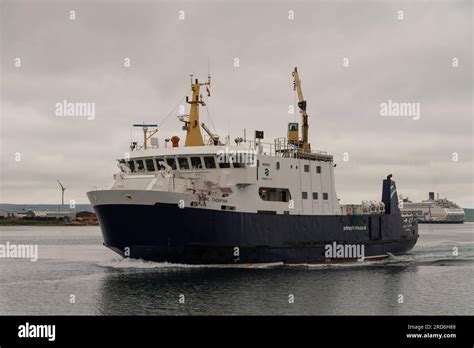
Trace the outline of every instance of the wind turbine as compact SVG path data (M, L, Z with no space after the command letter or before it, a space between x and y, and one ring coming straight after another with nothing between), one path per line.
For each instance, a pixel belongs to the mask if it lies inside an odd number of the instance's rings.
M57 180L61 188L62 193L62 197L60 211L61 213L61 208L63 207L64 203L64 193L66 189L59 180L58 178Z

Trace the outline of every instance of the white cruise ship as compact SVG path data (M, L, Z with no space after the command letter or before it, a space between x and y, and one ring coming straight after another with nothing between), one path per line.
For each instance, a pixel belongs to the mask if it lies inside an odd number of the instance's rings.
M424 200L421 202L411 202L406 198L402 200L402 204L401 213L403 217L413 217L420 223L464 223L465 215L464 209L453 202L445 198L439 199L439 193L435 200L435 193L430 191L428 200Z

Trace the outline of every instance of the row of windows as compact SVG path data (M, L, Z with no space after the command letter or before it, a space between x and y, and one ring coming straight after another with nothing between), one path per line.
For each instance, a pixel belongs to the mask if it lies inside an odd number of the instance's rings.
M259 187L259 195L263 201L285 202L289 202L291 198L290 189L284 188ZM312 194L313 200L318 200L318 192L313 192ZM302 199L308 199L308 192L302 192ZM328 200L328 193L324 192L323 195L323 200Z
M310 165L304 165L304 172L309 172L310 170ZM316 173L320 174L321 172L321 166L316 166ZM280 162L276 162L276 169L279 170L280 168ZM293 165L290 165L290 169L293 169ZM298 166L295 166L295 169L298 169Z
M225 160L221 163L216 160L214 156L208 156L174 157L162 157L132 160L127 161L123 160L119 160L119 163L126 165L132 172L141 172L146 171L151 172L164 169L164 165L159 162L163 162L170 166L174 170L204 169L227 168L245 168L246 164L241 162L233 162Z
M304 165L304 170L305 172L309 172L310 170L310 165ZM316 173L320 174L321 172L321 166L316 166Z
M129 167L132 172L148 171L150 172L163 169L165 167L158 162L165 162L174 170L178 169L182 170L197 169L231 168L245 168L247 163L241 162L234 162L227 159L221 162L216 160L214 156L173 157L163 157L124 161L126 160L120 160L119 162ZM310 172L310 165L304 165L304 172ZM316 173L321 174L321 166L316 166ZM276 168L280 170L280 162L276 162Z
M312 193L313 199L314 200L318 200L318 192L314 192ZM306 192L302 192L302 198L304 199L308 199L308 193ZM328 200L328 193L323 193L323 200Z

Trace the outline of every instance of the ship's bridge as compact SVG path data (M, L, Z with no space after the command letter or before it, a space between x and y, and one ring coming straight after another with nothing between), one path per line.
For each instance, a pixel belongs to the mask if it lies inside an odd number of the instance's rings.
M119 159L119 164L123 170L138 173L152 172L165 169L168 165L171 170L193 170L210 169L245 168L248 166L255 166L257 151L241 146L227 147L229 146L197 146L195 147L174 147L158 149L151 149L136 151L131 154L129 158L125 159Z
M244 141L235 146L221 145L196 146L188 147L151 148L134 151L125 159L118 159L122 171L130 171L136 173L152 172L165 169L168 165L171 170L186 170L219 169L237 168L256 167L258 156L267 156L310 160L314 161L333 162L333 157L325 152L318 151L304 152L296 147L289 145L286 139L278 138L273 143L269 143L249 141Z

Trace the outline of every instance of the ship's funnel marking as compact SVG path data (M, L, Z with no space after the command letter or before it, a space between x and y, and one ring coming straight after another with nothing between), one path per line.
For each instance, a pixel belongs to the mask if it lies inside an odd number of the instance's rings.
M393 185L391 185L391 194L390 198L394 198L393 197L396 192L396 187Z
M383 180L382 201L385 206L385 214L400 214L398 198L397 192L396 185L395 181L391 180L392 176L391 174L386 177L388 178Z

